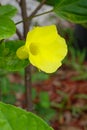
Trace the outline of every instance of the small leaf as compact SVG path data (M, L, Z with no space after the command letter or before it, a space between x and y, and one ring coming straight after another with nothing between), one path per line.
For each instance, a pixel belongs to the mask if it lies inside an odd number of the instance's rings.
M4 6L0 6L0 16L5 16L10 18L14 16L17 12L17 11L16 7L15 7L11 5L2 5Z
M75 23L86 23L87 21L87 0L64 0L60 1L62 0L58 0L56 4L55 5L54 10L57 15L65 19Z
M30 112L28 112L26 111L11 105L3 104L5 103L0 103L0 130L54 130L46 124L43 120L34 114Z
M28 58L27 60L21 60L16 56L16 52L19 47L23 45L24 45L24 41L9 41L5 43L2 43L0 46L0 68L5 70L12 71L17 71L23 68L29 64Z
M6 17L0 17L0 40L7 38L8 38L13 35L16 31L16 27L13 21Z

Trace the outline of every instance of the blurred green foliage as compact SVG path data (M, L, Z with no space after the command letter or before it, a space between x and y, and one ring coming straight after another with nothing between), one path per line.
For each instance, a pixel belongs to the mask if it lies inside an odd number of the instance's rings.
M43 81L49 79L50 76L48 74L41 72L38 71L32 74L32 82Z

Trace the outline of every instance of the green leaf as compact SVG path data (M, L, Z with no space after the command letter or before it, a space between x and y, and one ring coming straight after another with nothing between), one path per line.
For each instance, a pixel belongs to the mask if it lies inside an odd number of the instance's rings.
M57 2L59 0L46 0L45 4L46 3L48 5L54 6ZM43 1L41 0L36 0L41 2Z
M37 73L36 71L33 75L32 73L32 82L41 81L43 81L49 79L49 75L42 72L37 71Z
M12 71L17 71L21 69L22 69L29 64L28 58L27 60L21 60L16 56L16 52L19 47L23 45L24 45L24 41L9 41L5 43L2 43L0 46L0 68L5 70Z
M43 120L34 114L30 112L28 112L24 110L23 110L20 108L15 107L15 106L4 104L5 103L0 103L0 130L54 130L46 124Z
M49 96L47 92L41 92L40 95L40 105L45 108L50 108L50 101Z
M13 21L6 17L0 17L0 40L7 38L8 38L13 35L16 31L16 27Z
M17 12L17 10L14 6L10 5L2 5L4 6L0 6L0 16L5 16L10 18L14 16Z
M75 23L86 23L87 21L87 0L58 0L55 5L54 10L57 15L65 19Z

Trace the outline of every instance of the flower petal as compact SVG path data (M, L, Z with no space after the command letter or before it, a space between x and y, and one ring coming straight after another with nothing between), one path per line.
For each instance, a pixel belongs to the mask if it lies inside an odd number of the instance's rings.
M19 59L25 59L29 57L29 54L25 46L20 47L17 51L16 54L17 55Z
M49 25L51 26L38 27L34 27L29 33L28 31L26 42L26 46L30 47L28 46L32 43L36 43L37 45L37 42L40 46L40 44L43 45L41 44L46 45L53 41L58 37L57 30L55 25Z
M31 56L30 54L29 59L32 65L36 66L38 69L43 71L47 73L53 73L54 72L61 66L61 62L60 61L52 60L49 59L45 57L40 55L36 56L36 58Z
M47 73L52 73L54 72L61 66L62 62L61 62L66 55L67 53L67 46L65 41L64 38L61 37L57 32L56 26L54 25L49 25L51 26L37 27L36 27L28 33L25 46L23 46L17 50L17 56L21 59L29 58L30 62L39 69Z
M67 47L64 39L60 37L60 39L57 38L54 42L50 43L50 47L49 45L45 46L40 46L37 44L38 45L38 49L36 50L38 50L36 55L32 54L34 53L29 53L29 57L30 61L33 65L37 67L43 71L47 73L51 73L57 70L57 67L58 69L61 65L61 61L65 56L67 52Z

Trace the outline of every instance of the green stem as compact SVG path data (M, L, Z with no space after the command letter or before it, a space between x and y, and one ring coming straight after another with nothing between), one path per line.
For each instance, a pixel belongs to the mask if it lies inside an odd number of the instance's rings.
M50 10L46 12L39 14L36 15L31 17L30 16L26 18L25 19L20 21L14 24L17 25L27 20L31 20L33 18L39 17L39 16L47 14L53 12L53 8L52 10Z
M34 18L36 17L40 17L39 16L47 14L53 12L53 8L52 10L50 10L46 12L44 12L40 14L35 15Z

